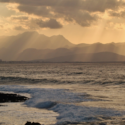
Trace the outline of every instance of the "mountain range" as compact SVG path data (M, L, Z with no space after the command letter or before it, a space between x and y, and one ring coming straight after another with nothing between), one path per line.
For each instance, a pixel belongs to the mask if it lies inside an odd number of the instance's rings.
M78 44L74 44L69 41L61 35L54 36L48 37L44 35L40 34L36 32L24 32L24 33L14 36L1 36L0 39L0 59L4 60L5 61L32 61L51 62L110 62L121 61L125 61L125 43L112 43L104 44L100 43L88 44L84 43Z

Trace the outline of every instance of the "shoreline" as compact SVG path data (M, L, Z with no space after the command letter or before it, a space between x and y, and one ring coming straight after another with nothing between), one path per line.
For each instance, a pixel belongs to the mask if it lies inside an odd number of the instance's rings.
M91 121L79 122L70 122L66 121L59 124L60 125L110 125L108 124L112 125L116 124L114 125L125 125L125 118L115 117L104 117L101 116L97 117L97 119L93 120L95 119L92 120L93 117L87 117L89 118L85 117L89 120ZM3 98L5 97L6 97L8 98L3 100L7 102L23 102L27 100L21 100L20 98L24 99L28 99L28 98L24 96L20 96L19 94L15 94L14 92L14 94L7 92L3 93L5 92L0 92L0 96L2 96ZM35 122L31 120L28 121L32 124L26 124L26 120L27 122L28 120L27 118L23 123L22 125L42 125L39 123L41 122L36 120ZM0 99L0 103L3 103L4 103L2 99L1 98ZM49 124L52 125L57 125L55 124ZM34 123L38 123L39 124L34 124ZM11 100L11 98L13 99L15 100ZM3 97L2 95L4 95L4 97ZM97 90L96 93L97 95ZM96 118L96 116L94 117ZM1 123L0 125L2 125ZM16 125L18 125L17 123ZM2 100L2 102L1 101Z

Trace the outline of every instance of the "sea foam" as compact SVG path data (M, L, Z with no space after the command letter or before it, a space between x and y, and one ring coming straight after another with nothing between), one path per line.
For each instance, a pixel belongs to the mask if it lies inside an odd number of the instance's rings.
M76 122L80 122L97 120L97 117L101 115L102 116L109 116L107 117L114 116L121 116L125 114L125 112L115 111L111 109L100 108L90 107L78 106L74 104L77 103L87 101L94 101L86 98L85 93L82 94L84 96L80 96L81 94L82 93L74 93L67 90L61 89L52 89L38 88L34 88L29 86L11 85L5 86L7 85L1 85L0 87L0 91L6 91L18 93L26 93L31 95L31 98L22 104L25 105L28 107L43 108L50 110L54 110L53 111L58 113L59 115L57 118L57 124L60 124L69 122L73 123Z

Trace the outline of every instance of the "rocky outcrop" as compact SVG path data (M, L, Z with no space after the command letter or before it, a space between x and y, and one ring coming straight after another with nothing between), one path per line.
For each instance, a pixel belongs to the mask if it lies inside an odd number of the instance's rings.
M40 123L36 123L32 122L34 123L28 122L24 125L41 125Z
M0 94L0 103L11 102L22 102L27 100L28 98L27 97L15 94L1 93Z

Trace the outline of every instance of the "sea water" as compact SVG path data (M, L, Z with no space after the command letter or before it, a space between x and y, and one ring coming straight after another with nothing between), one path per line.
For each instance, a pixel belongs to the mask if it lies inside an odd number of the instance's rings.
M36 122L49 125L52 124L74 124L100 122L104 122L108 124L120 124L125 118L125 101L124 97L125 93L125 63L0 63L0 91L5 92L17 93L29 97L30 99L24 102L18 103L5 103L1 104L0 109L0 123L3 125L24 125L27 121Z

